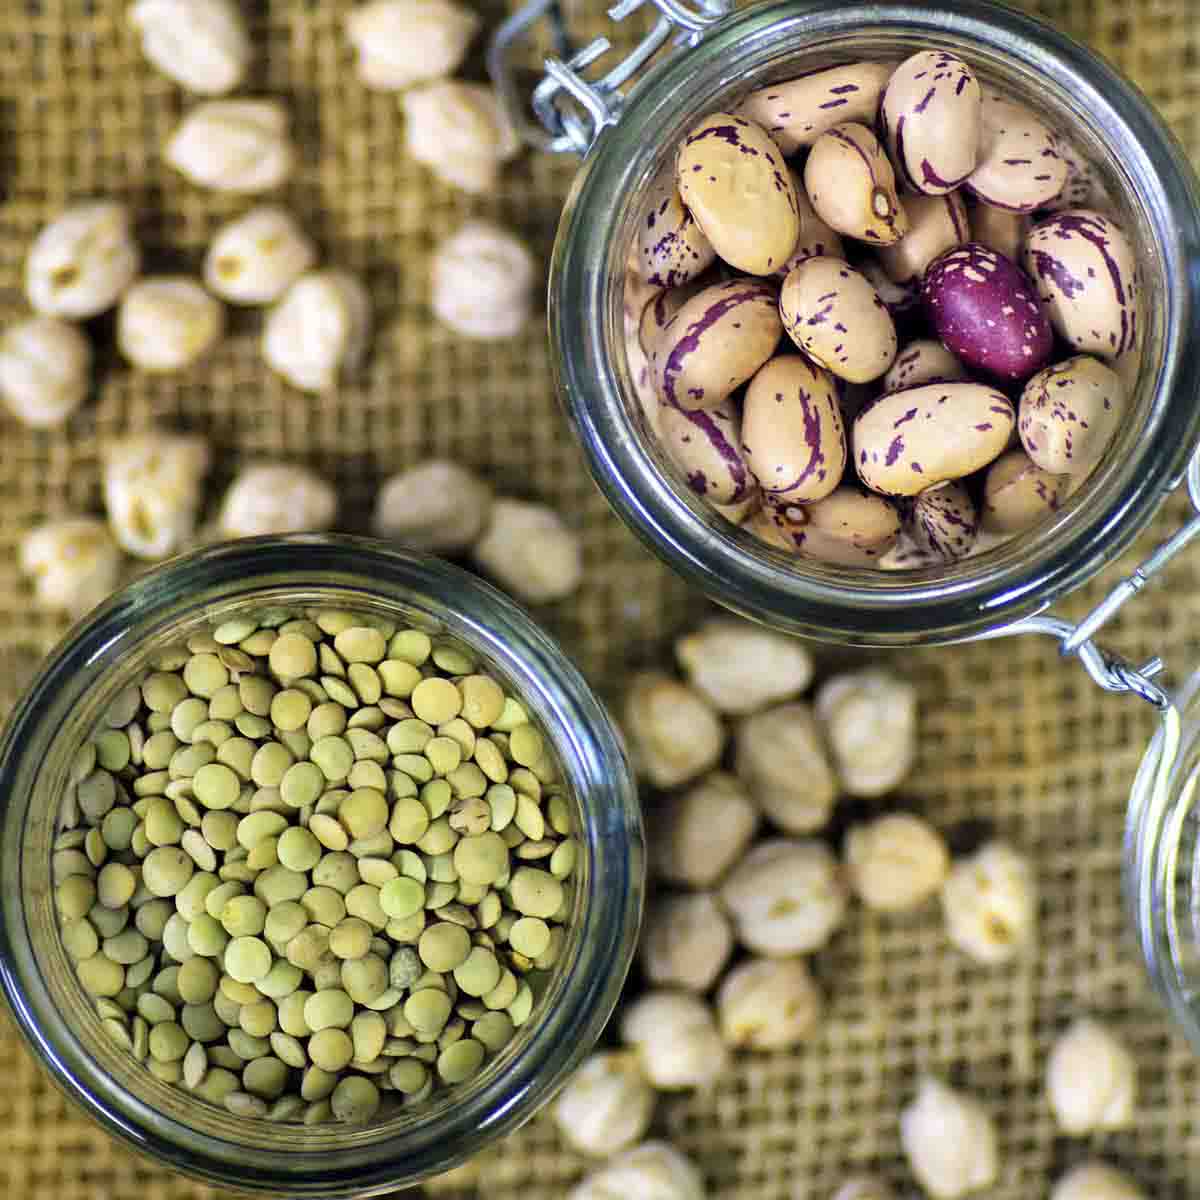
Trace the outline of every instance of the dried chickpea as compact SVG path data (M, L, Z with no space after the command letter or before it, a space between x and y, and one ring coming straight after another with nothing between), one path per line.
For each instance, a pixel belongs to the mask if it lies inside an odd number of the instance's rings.
M802 702L790 702L743 718L736 730L736 771L755 803L766 816L787 833L807 833L823 828L829 821L837 794L837 782L811 708Z
M650 831L648 845L653 868L660 877L670 882L700 888L712 886L746 851L759 824L759 814L744 788L735 776L717 770L685 790L662 798L648 812Z
M703 1179L691 1161L665 1142L646 1142L623 1154L587 1177L568 1194L567 1200L705 1200L706 1192Z
M889 1186L879 1178L871 1176L857 1176L844 1183L833 1196L831 1200L895 1200L895 1194Z
M869 669L832 677L818 689L814 708L829 744L843 789L851 795L869 797L882 795L896 787L910 771L916 754L917 712L916 690L911 684L884 670Z
M1060 1128L1068 1136L1083 1136L1096 1132L1128 1128L1133 1120L1137 1088L1137 1071L1135 1059L1126 1046L1105 1026L1089 1017L1074 1022L1054 1043L1047 1063L1046 1080L1047 1098Z
M625 1008L620 1021L620 1034L623 1042L637 1050L643 1072L651 1084L660 1091L707 1087L720 1077L728 1063L728 1054L708 1005L692 994L680 991L653 990L646 992Z
M636 1054L600 1051L590 1056L570 1079L553 1103L550 1113L563 1138L578 1152L595 1157L610 1157L641 1141L648 1129L655 1109L655 1092L643 1075Z
M452 331L477 340L500 340L515 337L527 323L531 312L536 271L533 257L523 241L510 232L490 222L471 221L439 245L432 260L432 306L435 316Z
M29 532L23 539L20 549L20 565L22 572L33 579L37 604L46 609L79 616L97 605L115 590L120 576L122 555L106 524L100 519L88 517L67 517L45 523Z
M913 1173L924 1190L936 1200L954 1200L990 1187L998 1175L997 1136L991 1117L973 1097L951 1088L935 1077L927 1076L920 1081L916 1098L900 1115L900 1132L903 1149Z
M208 100L195 106L185 117L167 143L164 153L165 160L194 184L211 190L250 194L271 190L284 183L294 170L296 154L288 132L289 120L286 109L278 101L262 99Z
M136 278L140 264L140 252L133 238L131 216L126 206L110 201L91 201L72 206L41 230L30 247L25 268L25 290L32 307L40 314L72 320L88 319L112 307Z
M716 997L719 1025L726 1043L732 1047L765 1050L788 1048L802 1043L814 1032L821 1018L823 1007L822 997L803 958L769 959L748 959L730 971L721 984Z
M539 603L561 600L575 591L582 579L582 554L578 537L552 508L541 504L502 498L492 504L488 526L471 550L475 564L524 601Z
M662 987L679 987L699 993L707 991L721 974L734 948L733 934L729 921L711 893L698 892L659 896L649 907L642 928L640 952L643 968L651 984Z
M328 269L306 273L294 282L267 315L262 338L262 352L267 365L299 390L318 392L333 389L341 375L357 367L365 356L370 336L371 302L365 287L359 279L347 271Z
M0 397L10 412L25 425L35 428L48 428L61 424L81 406L90 388L91 347L87 337L74 326L57 318L34 316L8 327L0 338Z
M1037 908L1036 882L1028 860L1008 845L991 841L970 857L954 864L942 888L942 905L948 937L954 945L981 964L1005 963L1031 944L1036 932Z
M415 548L445 553L465 550L476 542L488 523L493 499L491 486L478 474L456 463L434 459L417 464L394 475L383 484L376 501L372 528L377 536L394 539Z
M1051 1191L1050 1200L1147 1200L1147 1195L1131 1176L1102 1162L1094 1161L1079 1165L1058 1180Z
M520 148L520 141L495 90L489 86L452 80L439 80L407 91L402 100L407 126L407 147L413 158L428 167L445 183L471 193L481 194L492 190L498 181L501 166L515 157Z
M193 534L201 498L201 485L211 463L208 445L201 436L152 432L127 436L110 445L104 457L104 494L110 527L123 549L140 558L159 559L181 550Z
M813 667L811 654L806 647L794 639L736 619L717 617L707 621L696 630L678 639L675 644L675 655L691 686L722 713L745 715L805 691L812 679Z
M457 70L480 27L479 17L473 12L449 0L371 0L350 13L346 20L347 37L357 54L357 68L360 79L369 88L395 90L428 80L447 77Z
M205 285L212 293L233 304L244 305L270 304L278 300L297 279L315 265L317 258L316 246L290 214L278 206L264 205L252 209L227 223L218 230L205 256L203 272Z
M219 341L225 326L224 310L220 302L206 292L199 282L185 276L162 276L140 280L130 287L121 300L117 321L117 342L122 355L135 366L145 371L166 372L182 369L196 362Z
M896 813L879 817L869 823L854 827L847 836L845 846L847 873L851 887L867 907L884 912L905 912L916 908L941 891L951 861L945 841L936 829L912 813Z
M228 538L327 530L332 526L337 510L337 494L331 485L314 472L294 464L268 463L243 469L233 480L222 501L218 522L221 534Z
M644 672L635 675L626 698L623 727L629 739L635 766L655 787L668 788L683 784L713 768L720 758L725 741L725 730L716 713L700 695L685 685L662 673Z
M240 10L232 0L136 0L129 13L130 22L140 35L142 52L154 67L188 90L199 94L216 95L232 91L241 83L250 62L252 51L248 34Z

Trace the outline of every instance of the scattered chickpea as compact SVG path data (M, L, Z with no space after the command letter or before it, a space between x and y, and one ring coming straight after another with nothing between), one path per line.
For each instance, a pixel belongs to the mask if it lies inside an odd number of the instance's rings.
M844 791L854 796L877 797L894 789L910 771L915 757L917 740L917 702L915 686L886 670L869 669L831 677L818 690L815 703L816 714L825 732Z
M140 252L133 238L131 216L125 205L103 200L75 204L42 229L30 247L25 268L25 290L31 305L40 314L72 320L86 320L112 307L136 278L140 264Z
M1129 1127L1133 1119L1137 1088L1137 1072L1135 1059L1126 1046L1105 1026L1090 1018L1081 1018L1073 1023L1057 1040L1051 1050L1047 1066L1046 1082L1047 1098L1062 1131L1071 1136L1083 1136L1094 1132L1118 1130Z
M356 368L365 356L370 336L371 306L369 295L359 279L347 271L329 269L305 273L293 283L267 315L261 346L266 364L299 390L318 392L332 389L343 374Z
M515 337L527 323L532 309L536 267L530 251L516 235L490 222L471 221L439 245L432 260L432 308L437 319L459 335L478 340L500 340Z
M483 194L496 188L501 166L515 157L520 149L520 141L494 89L486 85L450 80L439 80L406 91L402 102L407 124L407 147L413 158L431 169L444 183L474 194Z
M738 965L723 979L717 994L718 1022L726 1043L735 1048L745 1047L754 1050L772 1050L792 1047L806 1041L818 1026L823 1010L822 997L803 958L752 958Z
M745 715L801 693L811 684L813 672L812 656L806 647L794 639L736 619L717 617L707 621L696 630L678 639L675 645L676 657L691 686L722 713Z
M736 937L748 949L758 954L780 957L811 952L823 946L840 926L846 914L848 893L838 864L825 843L814 840L770 839L755 846L729 874L718 894L734 921Z
M0 395L9 411L25 425L35 428L48 428L62 424L81 406L90 389L91 347L85 335L74 326L57 318L34 316L10 326L0 338Z
M722 1075L728 1063L728 1054L709 1005L691 993L671 990L652 990L644 993L624 1009L619 1026L622 1042L637 1050L643 1072L653 1087L666 1091L708 1087Z
M267 463L243 469L232 482L223 499L218 520L221 534L227 538L328 530L332 525L337 512L337 494L333 487L316 473L295 464Z
M471 42L479 31L480 19L475 13L449 0L371 0L350 13L346 20L347 37L356 52L359 77L367 87L383 90L397 90L416 83L451 75L458 69Z
M1036 883L1029 860L1006 844L992 841L972 856L953 865L942 887L942 902L947 934L953 944L981 964L1005 963L1033 942L1036 930L1037 906Z
M289 114L279 101L264 99L231 99L203 101L188 113L169 140L164 151L165 161L197 186L217 191L249 194L266 192L282 185L293 172L297 154L289 136Z
M42 524L25 535L20 547L20 569L33 581L36 601L41 608L74 616L83 615L105 599L116 589L121 572L122 554L106 524L96 517L65 517Z
M471 551L475 563L502 586L521 599L533 603L544 603L563 599L576 590L583 578L582 554L578 535L566 525L555 510L546 505L501 497L491 505L489 523Z
M607 1158L636 1144L646 1135L655 1110L656 1094L643 1074L636 1054L627 1052L599 1052L591 1055L568 1082L552 1104L551 1115L565 1141L574 1149L589 1156Z
M991 1186L998 1175L998 1155L996 1131L991 1117L977 1100L931 1076L925 1076L919 1084L916 1097L900 1115L900 1134L904 1153L919 1184L935 1200L955 1200Z
M651 832L647 838L652 867L660 877L670 882L700 888L712 886L747 849L759 824L759 814L742 785L733 775L718 770L701 779L685 791L662 797L647 813Z
M711 893L704 892L658 896L649 907L643 922L640 954L645 973L652 984L661 987L679 987L699 993L707 991L718 979L734 949L733 933L729 921Z
M905 912L919 907L941 890L950 866L949 851L941 834L922 818L910 813L896 813L883 816L851 830L846 838L845 851L848 878L852 888L867 907L884 912Z
M199 282L185 276L162 276L140 280L130 287L121 300L117 322L117 344L123 356L136 367L149 372L168 372L182 369L195 363L219 341L225 326L224 310L220 302L208 294Z
M233 304L244 305L270 304L278 300L297 279L315 265L317 258L316 246L290 214L277 206L265 205L251 210L225 224L216 233L204 260L204 282L210 292Z
M377 536L396 540L418 549L449 553L465 550L479 539L489 520L493 498L491 486L476 472L450 461L433 459L412 466L390 477L383 485L376 500L373 528Z
M637 1146L588 1176L568 1194L567 1200L705 1200L706 1190L702 1177L690 1160L666 1143L651 1141Z
M737 727L735 770L761 811L786 833L803 834L822 829L829 821L838 792L837 780L810 705L793 701L744 717Z
M1050 1200L1147 1200L1147 1195L1130 1175L1102 1162L1094 1161L1079 1165L1058 1180L1051 1191Z
M625 703L623 724L637 769L656 787L667 788L684 784L712 768L719 760L725 741L725 731L715 711L697 692L660 672L641 672L634 676Z
M240 10L232 0L136 0L130 11L129 20L140 35L143 53L152 65L175 82L195 93L209 95L223 94L235 89L243 79L252 55L250 40Z
M110 445L104 457L104 494L110 527L123 549L140 558L161 559L182 549L195 531L203 480L211 464L208 444L200 436L150 432L128 436Z

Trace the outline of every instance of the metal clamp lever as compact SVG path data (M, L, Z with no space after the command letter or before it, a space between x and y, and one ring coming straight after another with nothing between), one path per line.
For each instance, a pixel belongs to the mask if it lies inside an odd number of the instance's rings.
M733 0L700 0L696 9L678 0L649 0L660 14L656 23L627 56L598 77L590 80L585 72L613 49L609 38L599 37L571 54L558 0L532 0L501 25L493 36L488 53L488 71L516 128L532 147L548 152L586 154L604 128L618 121L624 100L620 89L635 77L673 37L676 45L692 45L706 29L729 13ZM514 49L544 17L549 22L558 54L544 59L545 76L533 91L533 109L542 128L529 121L513 68ZM648 0L621 0L607 12L610 19L619 23L646 5Z

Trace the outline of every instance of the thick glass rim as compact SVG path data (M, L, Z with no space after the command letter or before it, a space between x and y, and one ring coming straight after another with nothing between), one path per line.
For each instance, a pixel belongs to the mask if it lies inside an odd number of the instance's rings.
M155 632L246 598L291 587L309 599L322 592L353 593L369 604L407 606L443 622L447 632L479 650L537 710L559 752L563 770L581 805L581 839L588 853L576 957L565 964L536 1032L505 1069L426 1122L412 1122L398 1137L347 1130L343 1136L295 1134L240 1143L212 1137L144 1103L102 1069L53 1002L42 978L24 903L5 903L0 914L0 986L21 1032L61 1088L114 1136L186 1173L230 1187L306 1196L364 1195L394 1189L451 1167L524 1122L568 1077L597 1040L619 996L634 951L644 884L644 851L636 786L618 730L585 679L553 640L516 603L476 577L440 560L364 539L321 534L251 539L206 549L168 563L136 580L73 629L41 671L13 713L0 744L0 873L8 895L21 895L22 846L39 775L71 710L122 656Z
M1094 53L1037 19L984 0L966 0L947 9L899 2L844 5L834 0L782 0L740 11L706 33L699 45L660 64L632 91L618 123L605 131L574 182L552 258L548 313L560 399L579 436L594 478L616 512L647 546L698 589L736 612L802 636L850 644L885 646L961 640L1041 611L1088 580L1129 545L1180 481L1200 433L1200 377L1188 366L1200 351L1193 287L1200 274L1200 192L1185 154L1139 91ZM800 49L837 56L839 47L873 38L905 45L942 44L989 57L1042 82L1064 108L1084 116L1101 141L1121 149L1123 175L1160 250L1151 297L1160 334L1150 368L1143 367L1140 391L1149 398L1139 438L1107 461L1047 528L946 571L867 575L795 562L713 517L667 478L643 441L634 407L626 403L611 347L614 280L625 264L622 230L628 228L631 196L644 188L663 145L664 131L679 126L684 95L694 115L739 80Z

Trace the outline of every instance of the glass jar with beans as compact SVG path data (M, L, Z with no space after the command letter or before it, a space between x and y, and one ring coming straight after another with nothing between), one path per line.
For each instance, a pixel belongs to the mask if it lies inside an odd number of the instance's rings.
M525 1118L566 1078L600 1032L627 970L641 902L642 854L634 788L616 731L580 677L510 601L448 565L342 539L302 538L249 541L202 552L142 578L79 627L32 688L9 728L0 774L4 889L21 903L4 906L2 981L24 1031L65 1086L108 1126L184 1168L229 1185L325 1196L401 1186L460 1161Z

